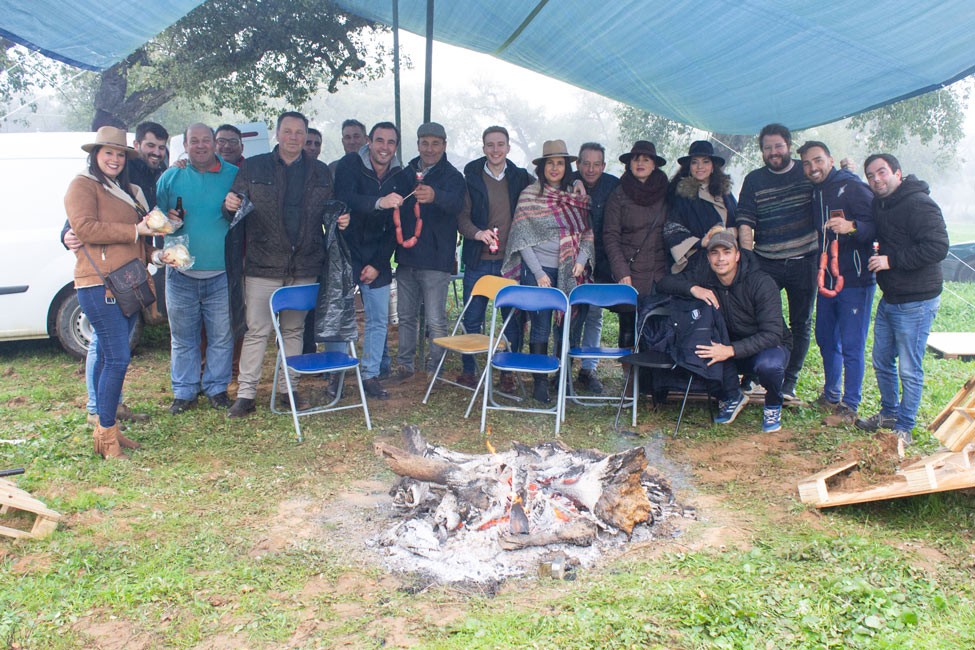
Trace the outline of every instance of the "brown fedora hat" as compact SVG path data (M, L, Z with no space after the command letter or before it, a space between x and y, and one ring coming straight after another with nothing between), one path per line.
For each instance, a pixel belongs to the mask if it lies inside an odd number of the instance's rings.
M125 151L127 158L133 158L138 155L135 149L127 145L126 133L124 130L110 126L103 126L96 131L95 142L82 145L83 150L90 153L95 147L102 146L111 146Z
M555 157L563 157L567 159L567 164L575 162L578 158L569 154L564 140L559 139L557 140L548 140L543 143L543 148L542 155L531 162L536 166L545 159Z
M656 167L663 167L667 161L656 154L655 146L652 142L640 140L635 142L629 153L622 154L619 159L624 165L628 165L631 159L635 155L646 155L653 159Z

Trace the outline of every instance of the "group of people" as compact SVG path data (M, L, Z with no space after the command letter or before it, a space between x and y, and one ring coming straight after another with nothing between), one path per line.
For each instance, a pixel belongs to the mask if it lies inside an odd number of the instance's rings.
M779 124L767 125L758 136L765 166L748 173L736 201L724 160L706 140L693 143L669 180L653 143L640 140L618 158L626 167L620 179L606 172L605 147L588 141L572 156L564 140L546 140L531 172L511 162L508 130L498 125L483 130L483 155L459 171L447 159L445 127L432 121L417 128L417 156L403 164L396 155L402 138L397 125L383 120L368 130L355 119L342 123L343 157L329 165L319 161L322 137L299 112L285 112L278 117L274 151L244 158L241 132L232 126L189 125L183 135L188 161L165 169L166 131L154 123L141 124L132 148L119 128L103 127L87 146L88 168L71 183L64 201L69 219L61 238L78 257L75 278L80 302L96 333L89 351L89 410L95 425L95 450L105 457L124 457L123 448L138 446L119 432L118 417L136 416L120 406L134 316L125 316L105 287L104 276L133 259L166 267L166 301L172 336L173 415L197 406L200 392L233 419L252 414L272 323L268 299L278 287L328 281L330 255L342 254L358 287L365 315L361 362L364 390L371 399L386 399L388 382L406 382L421 369L433 370L444 351L431 343L426 359L416 359L421 308L430 340L448 334L447 294L457 263L457 238L460 233L465 304L478 278L493 275L568 292L583 282L633 285L643 299L660 293L696 299L698 308L715 310L721 333L691 351L707 367L717 366L718 423L732 423L744 404L751 383L765 387L764 431L779 429L783 400L792 398L811 338L812 309L818 292L816 338L823 355L825 380L819 403L864 429L891 428L909 442L924 380L920 361L941 290L940 264L949 246L943 219L924 182L902 174L898 161L887 153L868 157L864 169L870 187L846 169L837 170L824 142L806 142L793 160L790 130ZM349 345L320 316L333 306L325 303L313 313L284 312L280 318L286 356ZM875 320L874 364L883 400L880 414L858 419L866 341L876 280L885 293ZM533 312L511 319L506 335L513 350L521 350L527 323L529 353L547 354L552 336L552 312ZM194 259L192 267L181 266L147 223L146 211L153 206L166 213ZM596 309L573 314L570 338L588 347L599 346L603 314ZM394 257L399 323L395 373L388 349L389 309ZM469 334L482 331L488 300L475 296L462 323ZM576 385L595 394L603 391L594 359L585 359ZM619 346L633 348L637 335L631 317L620 319ZM474 359L465 356L457 384L476 386ZM547 377L535 374L533 399L551 401ZM293 381L295 407L308 408L309 402ZM502 372L499 389L510 393L515 379ZM236 400L227 396L238 355ZM787 294L789 325L780 308L780 290ZM553 351L565 344L557 327Z

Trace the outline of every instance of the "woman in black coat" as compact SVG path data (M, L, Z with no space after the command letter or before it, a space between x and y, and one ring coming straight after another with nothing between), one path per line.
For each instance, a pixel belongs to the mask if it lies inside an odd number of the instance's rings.
M712 234L726 228L734 228L737 203L731 192L731 177L723 171L725 161L722 157L714 155L713 145L706 141L695 141L690 146L688 155L678 159L680 168L671 180L668 191L669 204L668 217L664 227L664 240L674 263L670 270L674 273L682 271L698 250L705 249Z

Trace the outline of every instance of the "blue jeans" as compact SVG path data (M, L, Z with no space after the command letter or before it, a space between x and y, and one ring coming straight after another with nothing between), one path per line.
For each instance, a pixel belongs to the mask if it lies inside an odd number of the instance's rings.
M757 376L759 383L766 389L765 406L770 407L781 406L783 402L783 379L790 352L782 345L761 350L751 357L734 357L722 363L723 378L721 384L721 399L731 399L740 394L739 374L747 376Z
M226 391L231 378L234 341L231 323L228 280L226 274L204 279L193 278L169 268L166 275L166 302L171 333L171 375L173 391L175 399L192 400L201 392L201 325L206 328L207 342L206 363L202 373L202 390L209 397Z
M83 311L97 333L96 346L96 360L93 371L93 382L96 388L96 403L100 426L105 428L113 426L116 422L116 414L126 373L130 360L129 333L138 314L126 317L117 305L106 303L106 295L104 286L85 287L77 289L78 301Z
M463 298L465 305L471 295L474 286L479 279L486 276L501 276L502 260L479 260L475 265L466 267L463 279ZM483 329L488 302L487 298L482 296L475 296L464 315L463 324L465 333L481 333ZM521 337L523 321L520 312L515 314L505 330L505 334L511 346L511 351L519 351L521 347ZM462 355L463 373L474 374L476 369L473 355ZM504 309L501 314L505 319L510 310Z
M817 292L817 284L816 280L818 255L812 254L797 259L769 259L759 256L760 268L774 279L778 287L786 292L789 316L789 325L793 340L791 353L785 371L784 385L794 391L810 345L813 309Z
M92 335L87 349L85 365L86 389L88 396L86 407L88 414L97 415L97 385L95 379L95 369L98 357L97 348L97 333L92 329ZM137 318L130 319L130 336L137 323ZM119 399L120 404L124 399L121 393Z
M530 344L547 344L550 336L552 324L552 310L541 310L534 312L528 312L531 328L529 340ZM527 265L523 265L521 284L528 286L538 286L536 278ZM558 268L542 267L543 271L547 274L554 288L558 285ZM558 349L554 352L558 355Z
M881 397L881 411L883 415L896 417L895 430L909 432L915 427L916 414L920 404L924 377L922 362L930 329L940 304L940 296L928 300L897 304L889 304L883 298L879 303L875 319L873 357L873 364ZM900 380L900 391L898 384L898 376Z
M397 306L399 318L398 332L399 342L397 360L400 367L405 369L414 370L414 359L417 350L419 315L420 307L422 303L425 319L425 332L420 332L424 337L429 331L431 342L426 350L427 360L419 359L420 366L432 371L443 352L443 348L432 343L432 339L445 336L449 334L446 312L446 299L451 276L448 272L399 265L396 272L397 286Z
M815 335L822 357L825 377L823 393L827 400L834 403L842 402L852 410L857 411L862 395L862 382L865 371L865 348L876 285L872 284L864 287L847 287L834 297L818 296Z
M359 284L365 315L363 346L361 365L362 380L370 379L379 375L382 358L387 342L389 310L390 284L377 288L372 288L366 283Z

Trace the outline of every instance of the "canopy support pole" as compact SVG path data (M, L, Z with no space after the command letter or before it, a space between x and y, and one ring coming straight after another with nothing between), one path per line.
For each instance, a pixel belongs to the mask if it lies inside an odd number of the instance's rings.
M399 0L392 0L393 58L394 84L394 120L397 127L402 133L401 118L400 66L399 31ZM401 159L401 142L397 142L397 157Z
M432 65L433 43L434 21L434 0L427 0L426 27L426 52L425 71L424 94L424 123L431 121L432 86Z

